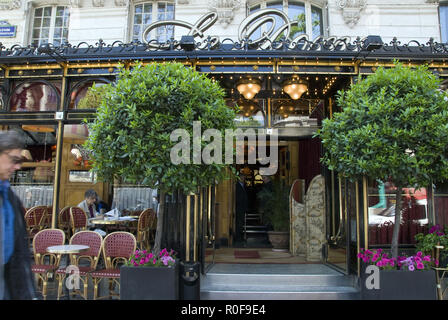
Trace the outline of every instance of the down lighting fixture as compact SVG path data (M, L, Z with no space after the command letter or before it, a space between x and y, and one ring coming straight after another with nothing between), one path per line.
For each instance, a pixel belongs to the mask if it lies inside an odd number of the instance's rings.
M252 99L261 89L261 81L255 78L243 78L237 82L237 89L241 95L243 95L244 98L248 100Z
M302 95L302 94L308 90L308 81L297 78L290 78L292 79L285 80L282 85L283 87L284 92L285 92L294 100L298 100Z

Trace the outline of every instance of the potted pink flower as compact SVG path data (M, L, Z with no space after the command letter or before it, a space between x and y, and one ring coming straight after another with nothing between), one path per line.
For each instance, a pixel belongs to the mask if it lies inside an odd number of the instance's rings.
M179 300L179 277L178 264L174 250L167 250L166 248L157 253L155 253L144 250L136 250L125 265L120 268L120 300Z
M425 255L420 251L411 256L399 256L396 258L392 258L381 249L362 249L358 255L362 262L362 267L360 280L361 294L362 299L367 300L436 300L436 284L435 271L431 268L437 265L435 260L429 255Z

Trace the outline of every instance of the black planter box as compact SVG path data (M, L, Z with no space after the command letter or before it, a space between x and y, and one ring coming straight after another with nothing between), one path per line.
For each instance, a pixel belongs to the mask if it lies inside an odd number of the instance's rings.
M132 267L122 266L120 269L120 300L179 300L179 273L178 262L172 267Z
M436 281L435 270L415 271L385 270L379 270L379 289L368 289L366 286L366 280L370 282L367 278L370 275L363 272L360 279L361 297L364 300L437 300Z

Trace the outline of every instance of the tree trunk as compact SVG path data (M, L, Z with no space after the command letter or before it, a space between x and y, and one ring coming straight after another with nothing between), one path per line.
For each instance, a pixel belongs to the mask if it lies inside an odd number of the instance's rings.
M396 195L395 193L396 198L395 211L395 219L391 244L391 251L393 259L398 257L398 246L399 234L401 219L401 215L402 201L401 196L402 190L401 186L397 186Z
M165 205L165 193L164 191L160 191L160 203L157 221L156 235L155 236L153 251L154 255L159 253L161 249L161 245L163 229L163 224Z

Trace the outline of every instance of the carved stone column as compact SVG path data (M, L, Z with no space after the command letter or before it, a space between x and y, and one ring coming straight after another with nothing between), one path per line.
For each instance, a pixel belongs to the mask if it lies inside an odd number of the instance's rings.
M290 195L290 211L291 209L290 218L291 225L290 236L290 251L292 255L305 255L307 243L306 239L307 235L306 224L306 218L305 203L299 202L296 196L300 194L299 198L303 196L302 192L304 192L304 180L298 179L294 181L294 182L291 188Z
M322 261L322 247L326 240L325 205L325 181L323 175L319 175L314 177L310 184L305 197L306 222L307 236L306 259L308 261Z

